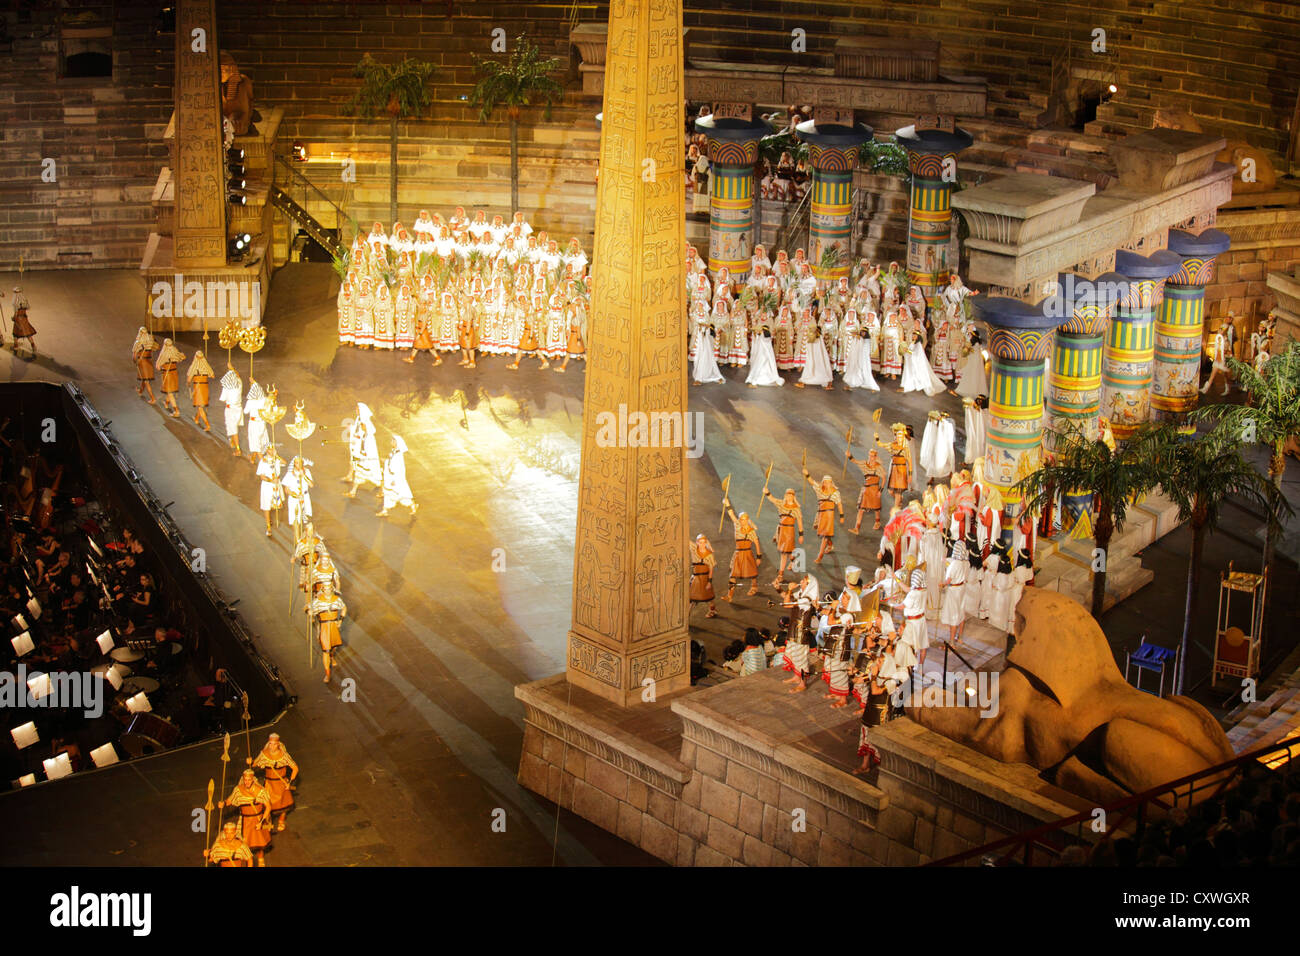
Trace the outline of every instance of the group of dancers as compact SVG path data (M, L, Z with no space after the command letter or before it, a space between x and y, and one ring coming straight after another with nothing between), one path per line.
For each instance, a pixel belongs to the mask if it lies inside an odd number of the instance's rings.
M461 206L446 220L423 209L409 231L398 221L389 235L377 221L368 234L357 233L348 255L348 270L337 297L339 342L361 348L409 351L404 361L412 363L423 350L440 366L443 352L461 352L460 366L474 368L481 353L513 357L508 367L516 370L524 357L537 357L541 367L563 372L571 361L585 358L590 290L587 255L575 237L563 249L543 231L535 232L520 211L508 225L497 215L490 224L483 209L468 218Z
M896 262L884 269L862 258L849 275L830 281L816 277L802 247L791 258L782 249L773 265L762 245L755 246L746 282L735 283L724 266L711 281L706 265L692 246L686 248L689 353L694 384L724 382L723 366L749 367L745 382L752 387L785 385L781 372L796 372L795 386L832 388L836 373L845 389L879 390L878 377L899 381L901 391L937 395L949 388L970 398L987 393L986 357L967 300L974 294L955 273L946 287L929 302L920 287L911 284Z

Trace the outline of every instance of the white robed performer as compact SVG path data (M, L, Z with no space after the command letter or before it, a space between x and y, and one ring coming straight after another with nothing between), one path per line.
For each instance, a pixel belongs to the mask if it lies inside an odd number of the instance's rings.
M696 334L695 349L692 377L694 384L716 383L725 381L718 367L715 355L714 330L707 322L702 322Z
M783 386L784 382L778 371L770 327L765 322L754 332L750 353L750 370L746 382L750 387L771 386Z
M959 382L955 390L958 395L967 398L972 398L989 393L989 383L985 367L986 359L978 331L974 330L970 336L970 346L960 368Z
M811 385L830 388L833 380L833 370L829 354L826 348L824 336L818 333L809 336L805 344L803 370L796 387Z
M351 482L352 486L346 496L354 499L358 488L363 482L379 487L383 480L381 464L378 454L372 412L366 404L357 402L357 413L349 427L348 434L350 457L350 466L349 475L343 480Z
M399 505L409 508L413 516L417 513L418 506L414 501L410 487L406 477L405 462L405 455L408 449L402 436L394 436L392 449L388 458L384 465L384 474L382 487L383 497L383 509L375 514L381 517L387 516L393 507Z
M265 405L267 396L259 384L250 377L250 384L245 400L243 411L247 424L247 435L248 453L254 464L264 452L269 442L268 426L259 413Z
M287 503L287 523L296 528L300 523L310 522L312 515L312 507L310 489L314 483L311 471L312 462L295 455L290 464L288 470L281 482L284 489Z
M226 432L234 455L238 457L241 453L239 445L239 430L243 423L242 407L243 401L242 380L233 367L228 365L228 370L220 381L222 388L219 400L225 404L224 419Z
M928 617L936 616L941 608L943 596L943 580L942 576L946 557L943 533L939 527L928 523L921 535L919 550L921 561L926 570L926 610Z
M935 375L926 355L923 338L919 334L914 337L912 344L904 351L904 355L901 392L923 391L931 397L946 392L946 385Z
M926 473L926 478L931 481L944 478L951 474L955 465L955 425L946 414L936 411L929 412L920 449L919 463Z
M843 385L845 389L863 388L874 391L879 391L879 386L872 373L871 364L871 339L868 327L864 326L847 340Z
M939 615L940 623L948 627L950 640L954 642L960 641L964 631L966 616L965 606L967 574L970 568L969 557L964 540L958 539L954 544L945 569L942 585L942 600Z
M280 479L281 473L285 463L276 452L273 446L267 445L258 465L256 474L261 479L259 504L266 521L266 537L272 537L272 513L277 511L284 503L284 493Z

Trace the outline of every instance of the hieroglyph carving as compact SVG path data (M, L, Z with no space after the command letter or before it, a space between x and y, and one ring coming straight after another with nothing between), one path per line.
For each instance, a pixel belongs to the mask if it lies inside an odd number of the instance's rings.
M176 209L174 261L177 266L225 265L225 226L226 187L222 148L222 133L214 0L181 0L177 8L176 45L175 136L177 146L175 180ZM197 51L190 40L196 30L202 30L208 41Z

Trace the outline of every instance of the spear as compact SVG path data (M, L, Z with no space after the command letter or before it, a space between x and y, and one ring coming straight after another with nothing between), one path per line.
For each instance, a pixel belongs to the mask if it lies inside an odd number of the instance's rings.
M204 867L208 866L212 832L211 817L211 813L214 808L213 798L214 794L214 780L210 778L207 788L207 800L204 807L205 811L205 840Z
M801 478L806 469L807 460L806 447L805 445L802 455L801 470ZM802 512L804 500L804 486L806 485L806 481L802 480L800 482L800 507Z
M249 700L247 692L243 692L241 696L243 707L242 720L246 737L246 747L248 752L247 763L251 765L252 761L251 750L251 740L250 723Z
M230 758L229 754L230 742L230 735L227 731L224 736L223 752L221 759L223 764L221 792L224 798L218 802L219 815L218 828L222 827L222 822L224 814L224 800L226 780L226 772ZM207 822L211 828L210 818Z
M768 492L770 476L775 462L771 460L765 474L765 480L762 495L756 516L761 516L761 511L766 499Z
M725 503L728 499L728 495L731 475L730 472L721 484L723 501L724 503L720 517L719 528L718 534L722 532L727 509Z
M851 446L853 435L853 425L851 424L846 435L846 452L844 464L842 471L842 481L845 477L847 472L847 466L849 458L851 454Z

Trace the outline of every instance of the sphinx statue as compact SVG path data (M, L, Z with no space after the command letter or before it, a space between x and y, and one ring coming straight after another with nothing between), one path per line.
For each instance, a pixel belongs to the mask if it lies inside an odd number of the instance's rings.
M1232 759L1236 755L1221 727L1204 707L1186 697L1159 698L1130 686L1122 677L1101 628L1082 605L1059 592L1027 587L1015 610L1015 643L999 676L996 714L985 717L974 707L908 707L907 715L923 726L997 760L1027 764L1041 771L1043 778L1065 790L1104 805ZM1198 787L1198 797L1213 789Z

